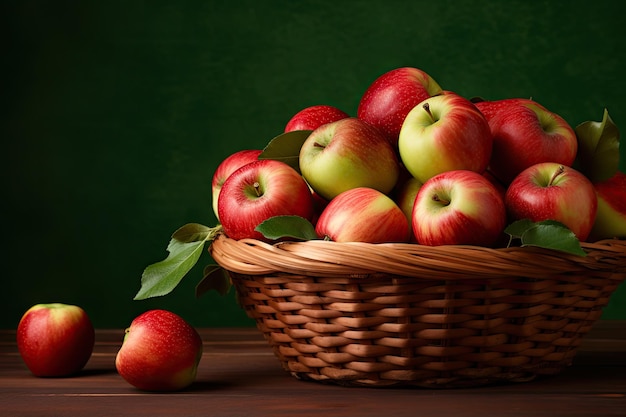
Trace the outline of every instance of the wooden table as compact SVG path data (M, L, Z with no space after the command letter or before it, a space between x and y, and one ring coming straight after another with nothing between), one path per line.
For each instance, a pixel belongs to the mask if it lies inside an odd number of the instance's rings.
M530 416L537 417L626 416L626 321L598 322L579 350L573 366L559 375L530 382L466 389L440 390L413 388L351 388L296 380L283 370L257 329L200 329L205 346L196 382L187 390L174 393L144 393L130 386L115 372L114 359L123 337L123 330L97 330L94 354L81 375L69 378L38 378L31 375L19 357L15 343L15 332L11 330L0 331L0 416L64 416L204 416L367 416L385 417L418 416L457 417L478 416L485 417Z

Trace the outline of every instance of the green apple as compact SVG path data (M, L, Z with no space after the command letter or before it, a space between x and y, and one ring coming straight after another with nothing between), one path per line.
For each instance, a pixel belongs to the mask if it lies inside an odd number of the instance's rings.
M400 132L398 144L401 160L411 174L423 183L435 175L448 171L459 170L467 170L481 173L485 171L490 160L492 148L492 136L488 122L472 102L454 93L446 93L426 99L412 109L405 119Z
M299 163L301 174L315 192L327 200L330 200L339 194L350 189L360 187L369 187L386 194L393 189L398 179L400 170L398 159L392 146L380 131L360 119L351 117L342 119L322 126L314 130L302 145L299 156Z

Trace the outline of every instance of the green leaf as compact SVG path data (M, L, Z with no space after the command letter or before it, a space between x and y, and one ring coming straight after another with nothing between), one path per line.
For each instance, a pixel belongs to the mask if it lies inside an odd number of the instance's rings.
M153 297L166 295L174 289L186 274L197 262L203 250L204 245L204 241L187 242L185 243L171 239L167 249L169 253L166 259L157 263L148 266L143 272L141 280L141 288L134 298L136 300L141 300Z
M300 173L299 164L299 154L302 146L312 131L310 130L300 130L283 133L277 136L270 141L259 156L259 159L269 159L278 160L287 164Z
M523 220L518 220L512 223L505 228L505 233L509 234L512 238L519 238L530 228L535 226L535 223L528 219L521 219Z
M573 232L565 225L557 221L549 220L538 222L533 222L527 219L514 222L504 230L513 238L517 238L521 240L521 246L532 246L555 250L571 254L582 256L587 256L586 252L581 247L580 242Z
M610 178L619 170L619 150L620 132L605 109L603 115L602 122L588 121L579 124L575 129L578 141L578 148L577 161L581 172L585 175L593 182L600 182Z
M225 270L218 265L213 264L205 266L203 278L197 285L195 289L195 293L196 297L199 297L211 290L215 290L221 295L226 295L229 291L232 285L230 278Z
M167 248L168 254L166 259L148 266L143 272L141 280L141 288L133 299L140 300L165 295L173 291L187 273L195 266L203 251L206 242L212 242L222 229L221 224L213 228L194 223L183 226L174 232Z
M264 237L273 240L277 240L283 238L294 238L300 240L309 240L318 239L317 233L315 231L315 227L306 219L300 216L288 215L284 215L282 216L275 216L268 219L263 222L256 227L255 230L263 234Z
M178 229L173 233L172 237L177 240L184 243L188 242L205 241L212 233L216 233L216 228L213 228L196 223L191 223L185 225ZM217 228L221 229L220 225Z

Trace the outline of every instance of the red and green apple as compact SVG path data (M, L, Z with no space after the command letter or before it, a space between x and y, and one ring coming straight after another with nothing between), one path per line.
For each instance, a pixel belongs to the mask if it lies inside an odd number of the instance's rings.
M428 98L412 109L407 115L400 132L398 144L400 157L404 165L413 176L423 183L432 177L443 172L457 170L468 170L482 173L487 167L492 153L492 138L489 125L485 118L472 102L454 93L449 92Z
M212 205L214 213L218 220L219 221L217 206L220 192L224 182L232 173L244 165L256 161L263 150L251 150L247 149L236 152L230 155L221 162L216 169L212 178Z
M58 377L74 375L83 369L90 358L93 350L95 337L94 328L86 312L79 306L60 303L36 304L24 313L17 327L17 342L18 350L24 362L33 375L40 377Z
M198 366L202 356L203 348L201 337L195 329L180 316L167 310L155 309L143 313L135 318L126 330L122 345L116 356L115 362L116 368L121 377L136 388L147 391L175 391L184 389L193 383L196 378Z
M466 170L454 170L438 174L425 182L421 187L415 199L412 217L412 226L416 241L420 244L432 246L447 245L466 245L491 246L500 238L506 224L506 212L502 195L494 185L484 176L477 172Z
M300 216L312 222L314 214L313 196L309 186L298 172L290 166L283 162L269 159L263 159L243 166L229 176L222 186L218 202L218 214L225 234L231 238L237 240L245 238L252 238L266 241L262 234L254 229L262 222L272 217L282 215L291 215Z
M431 76L421 69L410 67L402 67L387 72L378 77L366 90L360 100L357 111L357 117L382 131L389 142L396 148L401 127L406 116L415 106L427 98L440 93L442 89L439 85Z
M377 190L366 187L358 187L343 192L330 201L319 217L316 226L316 233L322 238L338 242L364 242L373 243L396 242L406 242L409 238L409 228L408 221L403 212L391 198Z
M349 189L360 187L369 187L388 194L394 187L398 179L400 171L399 161L394 149L377 129L357 118L345 118L338 121L321 126L310 134L301 147L299 155L299 165L302 175L317 194L328 200Z
M580 241L585 241L589 235L595 221L597 210L597 199L594 187L588 178L573 168L555 162L545 162L530 166L516 176L507 189L505 197L505 204L511 221L526 219L536 222L547 220L557 221L568 227Z

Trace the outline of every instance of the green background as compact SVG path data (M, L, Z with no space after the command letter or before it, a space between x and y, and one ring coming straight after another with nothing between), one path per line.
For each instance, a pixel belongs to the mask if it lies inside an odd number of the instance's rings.
M133 302L144 267L165 257L170 234L185 222L216 224L211 208L210 180L220 160L244 148L260 148L280 132L293 113L311 104L334 104L354 116L360 96L376 76L399 66L413 66L425 70L443 87L470 98L531 97L563 116L572 126L587 120L600 120L605 106L618 126L626 130L626 33L619 1L498 1L369 1L117 1L83 2L26 0L2 2L3 53L1 102L4 248L0 327L15 327L23 312L35 303L58 301L83 305L97 327L122 327L148 308L166 308L178 313L197 326L252 326L236 303L233 292L223 297L214 292L196 300L193 289L210 258L206 255L170 296ZM606 319L626 319L626 287L622 285L605 311ZM622 171L626 159L622 146Z

